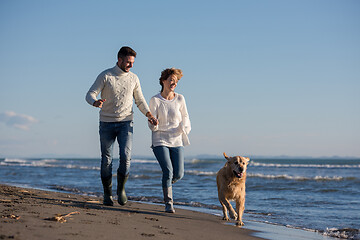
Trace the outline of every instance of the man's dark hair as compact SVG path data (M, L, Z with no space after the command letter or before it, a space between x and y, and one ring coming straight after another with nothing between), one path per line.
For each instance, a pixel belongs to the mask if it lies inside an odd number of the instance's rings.
M118 53L118 58L123 58L127 56L132 56L136 57L137 54L132 48L125 46L121 48Z

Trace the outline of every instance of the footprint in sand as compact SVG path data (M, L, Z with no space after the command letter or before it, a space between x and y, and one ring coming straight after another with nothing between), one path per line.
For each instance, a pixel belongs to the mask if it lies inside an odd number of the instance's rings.
M141 233L142 236L147 237L153 237L156 235L154 234Z
M161 234L168 235L174 235L174 233L166 231L165 231L167 228L160 225L156 225L152 227L162 230L158 232Z
M158 233L160 233L166 235L174 235L174 233L170 232L168 232L163 230Z

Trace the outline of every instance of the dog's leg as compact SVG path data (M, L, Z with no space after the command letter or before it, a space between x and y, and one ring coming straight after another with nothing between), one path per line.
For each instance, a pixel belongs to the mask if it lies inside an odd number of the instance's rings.
M241 198L236 200L236 208L238 215L237 219L236 219L237 221L236 225L239 226L244 226L244 223L242 221L242 216L244 211L245 205L245 199Z
M227 211L228 209L231 218L235 219L237 218L237 214L234 210L232 206L228 200L224 197L221 197L220 200L220 202L223 208L223 212L224 216L223 220L229 221L228 214L227 215Z
M231 217L231 218L236 219L237 219L238 215L233 208L229 201L227 201L227 202L229 206L228 209L229 207L229 213Z
M220 198L219 196L220 203L222 207L223 211L223 220L228 221L229 221L229 217L227 213L227 209L226 205L224 201L224 198Z
M229 221L228 214L227 213L227 209L225 205L221 200L220 202L222 206L223 214L223 220L228 221Z

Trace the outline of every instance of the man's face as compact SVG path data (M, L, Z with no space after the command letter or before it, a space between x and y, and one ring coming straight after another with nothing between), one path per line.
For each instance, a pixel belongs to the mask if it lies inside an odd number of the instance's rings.
M129 72L130 70L133 66L135 59L135 57L133 56L127 56L123 58L118 58L118 66L125 72Z

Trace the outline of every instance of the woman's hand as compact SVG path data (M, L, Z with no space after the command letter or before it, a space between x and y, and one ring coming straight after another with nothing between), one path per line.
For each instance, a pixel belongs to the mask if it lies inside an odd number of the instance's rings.
M153 125L155 126L158 125L159 122L158 121L151 113L152 112L147 112L146 114L146 118L147 117L149 122Z

